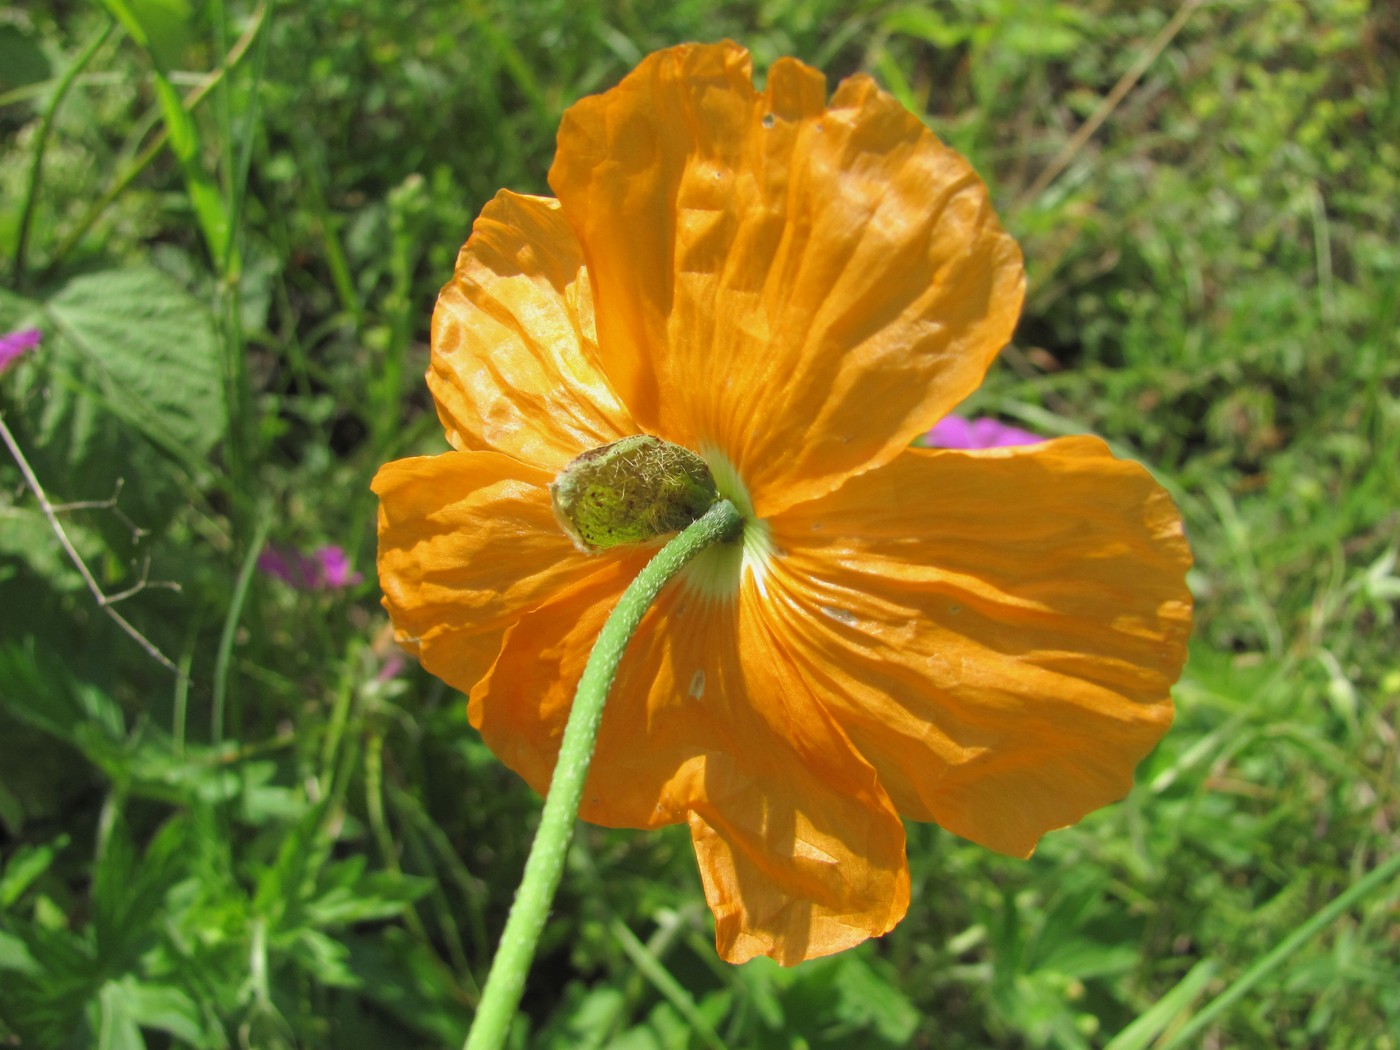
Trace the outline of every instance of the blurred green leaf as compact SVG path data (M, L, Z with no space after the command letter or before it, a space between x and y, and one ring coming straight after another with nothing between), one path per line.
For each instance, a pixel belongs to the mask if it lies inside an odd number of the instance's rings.
M53 654L32 644L9 641L0 643L0 707L29 724L63 741L74 742L76 729L89 725L100 735L118 741L124 734L124 717L118 704L98 686L77 680L65 673L62 661Z
M386 919L402 913L405 908L429 892L432 884L427 879L393 875L389 873L364 873L365 862L363 857L355 857L332 866L325 872L322 891L304 907L304 918L318 927L330 927L357 922Z
M464 1041L471 1014L462 997L460 989L429 947L410 938L402 928L389 926L372 932L349 933L343 938L350 951L350 968L361 978L363 993L374 1010L382 1010L396 1017L411 1030L430 1036L436 1045L457 1046ZM576 1042L565 1044L572 1049L582 1044Z
M181 68L184 50L195 40L194 9L188 0L130 0L129 6L133 16L143 29L145 37L160 66L165 69Z
M23 33L18 26L10 24L0 24L0 93L45 80L51 75L50 63L34 38Z
M128 1017L142 1028L162 1031L194 1047L213 1047L225 1045L221 1038L214 1038L206 1029L198 1007L186 991L171 985L143 982L130 977L104 986L104 995L110 988Z
M1104 1050L1146 1050L1203 992L1219 970L1215 961L1207 959L1197 964L1173 987L1146 1011L1114 1037Z
M318 930L300 927L286 942L286 946L291 956L308 977L329 986L351 988L360 986L360 980L349 965L349 951L345 945Z
M8 859L0 876L0 910L12 906L26 890L52 866L56 854L68 845L68 836L63 835L53 842L37 846L21 845Z
M167 893L183 874L188 860L188 823L181 817L172 818L161 827L140 857L120 812L113 814L95 867L91 895L93 940L100 963L109 974L135 968L139 956L151 947L159 932L158 918Z
M32 976L38 970L38 964L27 948L23 940L0 929L0 972L11 971Z
M96 1045L99 1050L146 1050L146 1044L137 1021L130 1011L128 996L121 986L113 982L105 983L99 993L99 1019L96 1025Z
M893 10L881 20L882 28L891 33L913 36L941 48L955 47L971 39L973 28L970 24L950 19L943 14L924 7L903 6Z

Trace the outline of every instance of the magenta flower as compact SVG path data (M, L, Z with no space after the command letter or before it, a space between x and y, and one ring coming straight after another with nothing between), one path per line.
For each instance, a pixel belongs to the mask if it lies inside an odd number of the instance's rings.
M406 668L406 661L401 653L394 653L387 658L375 676L375 682L386 682L394 678Z
M37 329L23 329L18 331L0 336L0 372L7 370L10 365L23 354L31 350L39 344L42 338L42 333Z
M330 590L341 589L359 583L363 575L352 571L344 550L336 545L318 547L308 554L270 544L261 551L257 560L257 568L265 574L276 578L299 590Z
M992 418L982 417L971 420L951 415L941 420L924 438L925 443L932 447L967 450L994 448L1038 444L1044 439L1034 434L1002 423Z

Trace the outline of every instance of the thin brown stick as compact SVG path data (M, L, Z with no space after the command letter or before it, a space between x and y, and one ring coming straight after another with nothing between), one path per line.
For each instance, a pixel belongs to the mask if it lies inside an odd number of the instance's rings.
M1098 107L1067 142L1035 181L1020 197L1017 205L1023 205L1041 194L1069 165L1082 148L1118 106L1184 26L1192 14L1205 0L1185 0L1173 18L1168 22L1104 98Z
M66 533L38 478L0 413L0 435L20 469L28 486L38 502L40 508L69 558L82 577L100 608L150 656L178 677L185 678L184 672L114 608L111 599L104 593ZM123 592L116 600L129 596L129 592Z

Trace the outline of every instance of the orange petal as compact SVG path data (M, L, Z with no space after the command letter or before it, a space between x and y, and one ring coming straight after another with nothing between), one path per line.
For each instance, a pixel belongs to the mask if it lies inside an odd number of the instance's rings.
M627 586L653 549L617 558L602 571L561 592L524 617L506 633L499 656L487 675L470 691L468 716L494 754L542 795L548 791L564 728L584 665L601 628ZM653 827L676 822L681 817L657 800L667 797L668 781L687 779L686 762L696 756L702 743L690 739L695 729L682 723L680 737L663 742L651 735L645 711L645 697L615 685L610 695L579 814L586 820L611 826ZM639 723L650 742L643 749L628 730ZM620 723L624 747L611 747Z
M1192 600L1183 580L1191 558L1175 505L1140 466L1113 458L1098 439L1074 437L1027 448L976 453L913 451L850 481L832 496L790 510L771 522L778 555L769 582L784 598L774 603L778 631L789 649L809 661L814 690L880 775L900 811L1007 854L1029 855L1042 833L1066 825L1128 793L1134 767L1165 732L1173 716L1169 690L1184 663Z
M565 113L550 181L581 241L594 288L603 367L643 428L695 449L714 444L738 468L762 517L835 488L845 477L891 458L971 391L1013 330L1025 284L1019 250L993 215L985 188L966 162L864 76L843 82L827 109L822 75L790 59L773 64L762 96L752 89L748 53L728 44L686 45L651 55L613 91L584 100Z
M785 964L834 952L891 929L908 907L908 883L902 823L870 766L820 707L765 630L757 593L749 586L742 605L705 602L681 584L672 584L648 613L627 652L605 711L581 811L586 820L616 826L650 827L689 819L708 901L717 919L717 950L733 963L764 953ZM602 622L615 603L625 574L620 566L615 576L596 575L525 618L508 634L499 660L471 696L472 719L494 751L541 791L546 789L576 682Z
M581 452L639 431L599 368L590 288L575 237L554 200L501 191L483 210L459 256L453 278L441 291L433 317L431 362L427 378L450 442L459 449L496 450L556 471Z
M380 499L378 571L386 605L399 642L417 653L429 671L464 692L472 687L495 659L506 629L524 612L551 598L559 589L605 569L613 559L581 555L554 520L547 487L552 474L492 452L463 452L394 461L380 468L371 486Z
M703 801L693 803L690 826L708 904L716 918L716 952L733 964L764 954L785 965L838 952L889 931L904 917L910 898L903 825L875 771L814 697L806 681L755 614L746 631L746 667L751 678L748 697L725 698L738 746L710 758L705 770ZM744 613L759 613L752 588L747 588Z

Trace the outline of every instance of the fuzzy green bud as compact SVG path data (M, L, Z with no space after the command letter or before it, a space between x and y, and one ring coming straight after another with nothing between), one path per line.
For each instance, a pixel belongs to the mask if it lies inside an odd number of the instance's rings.
M690 450L649 435L638 435L588 450L569 463L550 486L553 510L561 526L583 552L593 553L619 545L643 543L662 535L680 531L702 516L718 498L715 482L704 459Z

